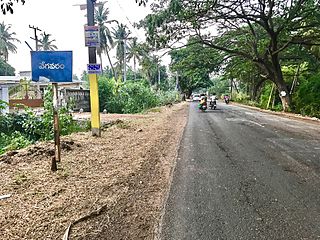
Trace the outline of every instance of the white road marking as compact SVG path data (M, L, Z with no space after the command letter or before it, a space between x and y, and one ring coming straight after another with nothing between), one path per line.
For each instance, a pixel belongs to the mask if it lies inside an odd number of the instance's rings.
M254 121L240 118L226 118L226 120L232 122L232 121L235 122L248 122L254 124L263 128L266 127Z

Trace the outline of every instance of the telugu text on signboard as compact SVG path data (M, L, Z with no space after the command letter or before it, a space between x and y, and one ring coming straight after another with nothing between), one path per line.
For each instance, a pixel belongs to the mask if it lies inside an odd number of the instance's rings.
M38 81L42 78L47 79L51 82L72 82L72 51L31 51L32 75L32 81Z

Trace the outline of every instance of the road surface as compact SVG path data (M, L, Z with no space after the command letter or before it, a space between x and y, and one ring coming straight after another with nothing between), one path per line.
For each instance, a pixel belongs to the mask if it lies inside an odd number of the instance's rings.
M191 103L189 119L183 138L163 219L161 234L161 239L175 240L222 239L240 240L263 239L305 239L315 240L320 239L320 124L286 118L241 107L218 102L218 109L200 113L196 103Z

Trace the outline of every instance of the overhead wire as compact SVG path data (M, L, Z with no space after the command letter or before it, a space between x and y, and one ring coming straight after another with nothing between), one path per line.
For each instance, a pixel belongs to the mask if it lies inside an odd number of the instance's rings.
M124 15L128 22L132 27L134 31L138 38L139 37L141 39L143 39L140 35L136 29L136 28L129 18L126 14L124 9L121 5L119 1L120 0L116 0L117 3L121 10L123 11Z

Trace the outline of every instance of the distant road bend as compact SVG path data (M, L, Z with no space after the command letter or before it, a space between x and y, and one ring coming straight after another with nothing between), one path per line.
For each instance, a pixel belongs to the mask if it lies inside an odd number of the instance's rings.
M269 239L286 239L320 240L320 124L316 123L290 119L241 107L218 102L218 109L203 113L198 111L196 103L190 103L190 113L188 122L182 141L163 220L161 234L161 239L176 240L221 239L234 240Z

